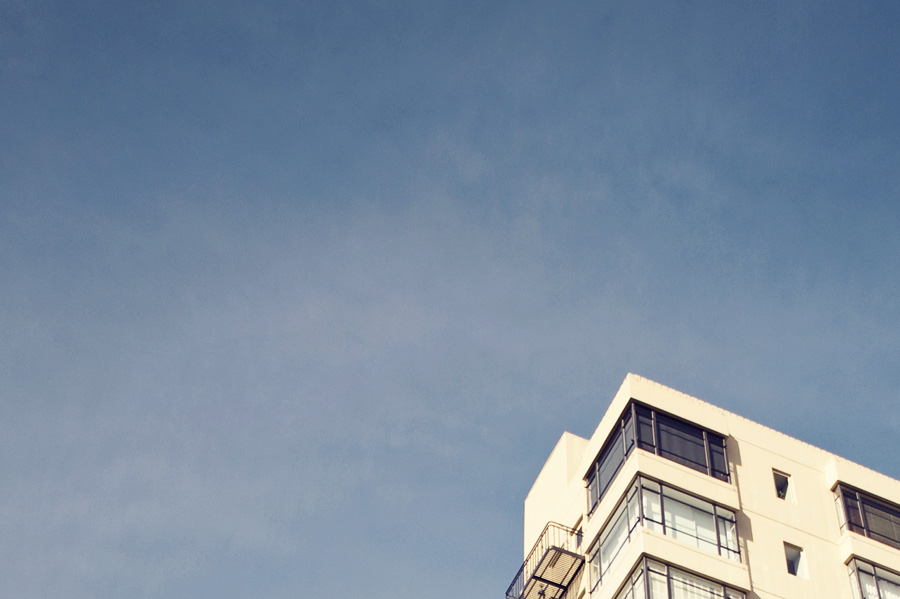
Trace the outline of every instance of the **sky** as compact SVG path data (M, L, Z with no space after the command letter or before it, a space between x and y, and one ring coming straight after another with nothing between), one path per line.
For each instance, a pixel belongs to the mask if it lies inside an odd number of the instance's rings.
M626 374L633 371L899 479L900 298L900 5L893 2L634 2L430 1L82 2L0 0L0 595L11 597L263 598L312 597L501 598L522 562L522 501L561 432L590 436Z

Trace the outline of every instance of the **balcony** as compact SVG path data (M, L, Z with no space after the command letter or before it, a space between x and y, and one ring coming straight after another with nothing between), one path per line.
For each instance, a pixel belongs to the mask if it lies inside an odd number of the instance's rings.
M561 599L577 575L584 561L584 557L574 552L576 541L576 532L559 524L550 522L546 526L514 579L506 592L507 599Z

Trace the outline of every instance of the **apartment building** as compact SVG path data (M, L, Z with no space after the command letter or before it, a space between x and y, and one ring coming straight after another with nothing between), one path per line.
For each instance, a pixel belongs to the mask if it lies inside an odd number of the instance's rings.
M564 432L526 497L524 511L524 562L507 590L507 599L900 599L900 482L698 399L629 373L590 440Z

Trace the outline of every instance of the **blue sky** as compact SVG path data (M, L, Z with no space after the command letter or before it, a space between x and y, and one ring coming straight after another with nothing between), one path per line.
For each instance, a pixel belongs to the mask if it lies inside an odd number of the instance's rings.
M898 397L900 210L900 9L896 3L666 2L624 3L452 2L62 2L0 1L0 595L15 597L262 597L332 596L501 597L521 562L521 502L561 431L589 436L626 373L633 371L900 478Z

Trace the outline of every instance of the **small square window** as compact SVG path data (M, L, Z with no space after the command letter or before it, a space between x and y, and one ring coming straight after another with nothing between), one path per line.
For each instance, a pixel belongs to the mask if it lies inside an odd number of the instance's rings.
M789 574L803 578L807 578L806 566L802 548L785 542L784 547L787 569Z
M777 471L773 470L773 474L776 494L779 499L785 500L789 499L790 487L790 475Z

